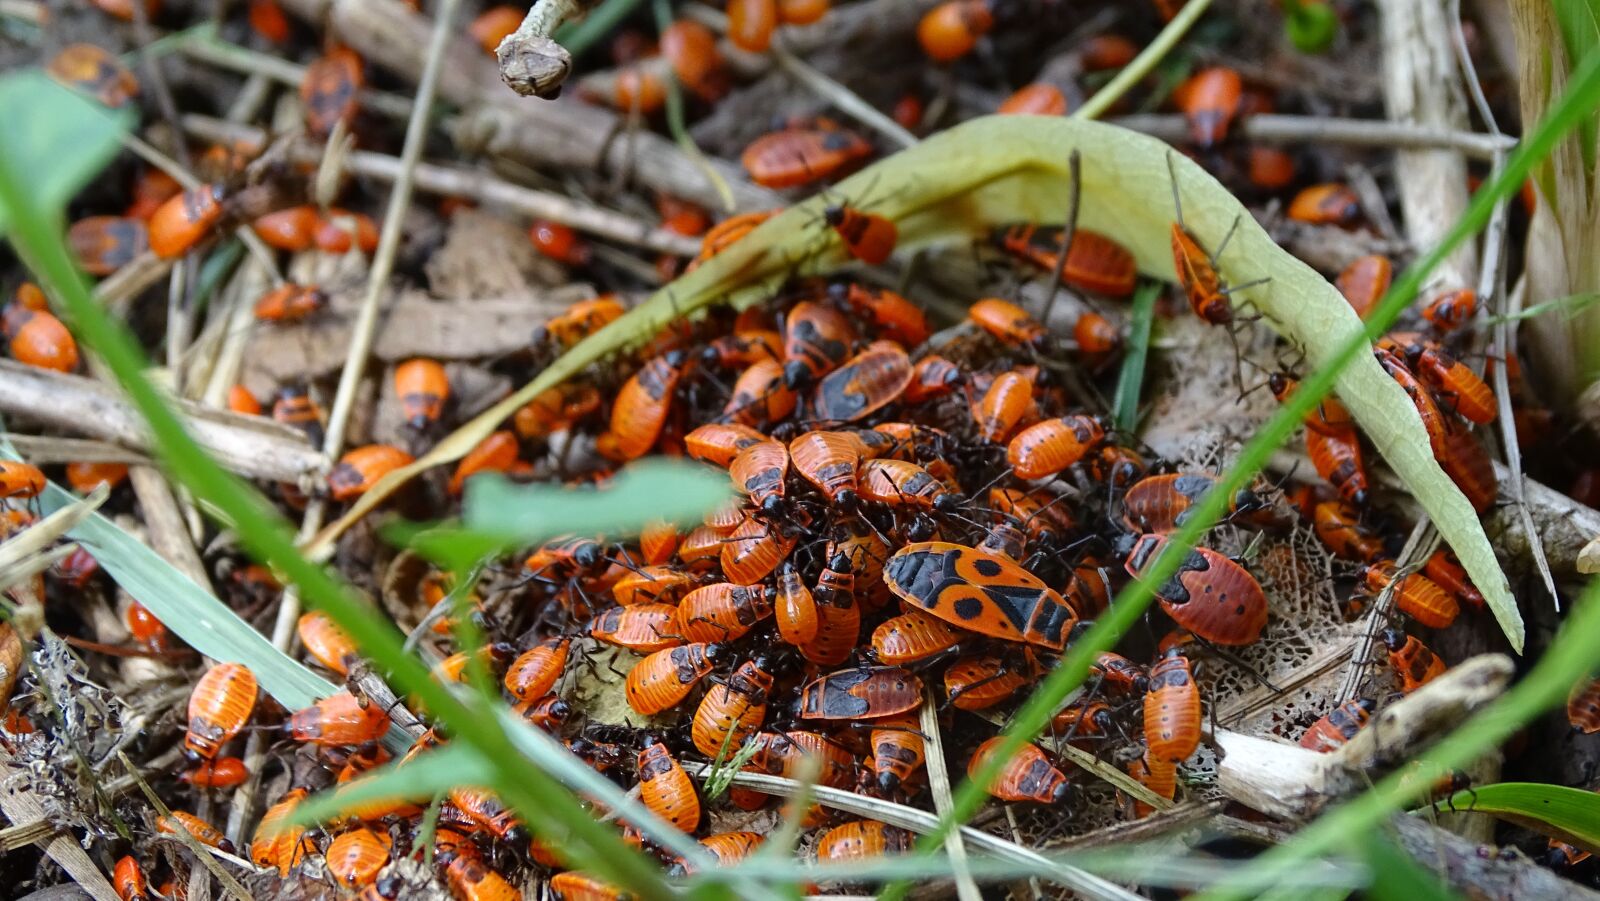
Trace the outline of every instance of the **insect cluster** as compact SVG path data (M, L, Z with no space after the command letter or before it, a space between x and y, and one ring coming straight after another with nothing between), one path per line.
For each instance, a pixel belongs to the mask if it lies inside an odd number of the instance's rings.
M743 784L708 792L702 773L774 775L929 809L930 721L947 767L974 773L993 758L1001 726L1124 587L1142 577L1220 477L1202 466L1162 456L1111 424L1106 404L1127 340L1122 304L1140 283L1134 255L1112 237L1083 228L1014 221L985 234L982 251L1029 279L1050 278L1086 300L1067 334L1056 334L1012 295L971 298L963 321L938 331L921 304L871 278L793 279L764 304L673 324L627 356L605 360L533 399L423 493L450 510L479 472L590 487L650 453L687 457L726 472L737 498L695 522L654 522L637 535L564 535L495 565L467 605L490 641L477 653L515 710L727 866L757 851L769 829L774 798ZM619 898L617 889L569 865L488 789L459 786L431 814L413 802L369 802L315 828L290 822L303 799L391 761L383 745L405 700L369 694L360 650L326 613L305 612L296 625L303 658L348 686L302 711L277 710L248 668L228 661L203 670L183 713L173 810L144 831L186 835L286 878L324 879L364 901L401 898L431 876L466 901L517 899L534 872L562 899ZM1071 818L1094 804L1135 820L1165 801L1205 794L1203 723L1217 706L1207 669L1243 669L1285 615L1265 565L1212 535L1184 554L1139 627L1094 661L1089 679L1038 740L1003 761L993 798ZM1351 739L1385 703L1438 677L1448 665L1423 642L1485 603L1446 548L1406 561L1352 415L1332 396L1305 419L1304 447L1318 483L1254 484L1229 496L1224 528L1237 537L1314 533L1355 595L1342 614L1352 621L1383 599L1382 647L1357 695L1291 724L1302 747L1329 752ZM74 221L69 244L85 272L109 277L138 259L196 257L235 228L282 254L373 252L379 224L362 211L287 201L262 185L288 176L267 146L213 146L196 161L193 184L148 168L131 184L127 209ZM1496 499L1495 469L1473 431L1499 416L1499 400L1465 361L1478 298L1468 289L1440 293L1372 352L1416 408L1438 462L1480 512ZM1290 152L1248 140L1248 117L1273 111L1274 96L1225 66L1203 66L1168 98L1185 123L1187 152L1242 193L1281 199L1291 224L1352 229L1363 222L1362 195L1346 183L1307 180ZM646 118L671 111L674 81L700 111L729 93L734 73L712 28L681 18L664 26L657 43L616 41L616 68L580 79L578 97ZM359 498L453 424L461 394L443 360L418 355L385 374L411 443L368 443L343 452L316 492L335 505ZM862 167L878 153L873 141L840 117L793 115L735 150L750 182L779 191L814 188ZM1169 278L1212 337L1237 337L1253 320L1249 305L1218 271L1229 237L1190 230L1175 177ZM354 49L330 42L310 59L299 87L305 134L324 139L358 125L368 69ZM935 66L955 65L1019 21L1020 3L946 0L919 18L914 40ZM75 341L36 285L22 284L0 316L11 358L65 374L84 369ZM778 210L726 217L660 193L655 210L661 231L701 240L699 256L655 259L656 280L670 280L740 241ZM912 832L814 805L799 815L816 860L843 861L909 850ZM544 324L506 370L524 378L628 312L622 295L604 294L573 304ZM831 199L811 227L865 268L894 256L900 228L868 202ZM472 656L453 645L453 581L433 570L407 587L418 641L441 652L435 678L462 682ZM53 56L48 73L114 109L135 101L140 81L115 54L77 43ZM828 0L728 0L726 44L765 52L779 27L819 21ZM309 383L285 382L270 399L234 385L226 406L298 429L320 448L328 417ZM287 327L329 317L333 287L277 279L249 304L261 327ZM255 778L272 787L264 812L239 850L194 810ZM136 843L112 871L123 901L178 895L183 874ZM46 474L28 463L0 462L1 538L31 524ZM567 267L590 268L606 256L568 224L525 221L532 248ZM1371 255L1352 262L1335 282L1358 315L1367 316L1390 285L1393 262ZM179 660L192 653L148 609L125 603L123 622L141 654ZM1037 80L993 107L1003 114L1062 115L1082 101L1076 90ZM1140 50L1128 38L1102 33L1073 52L1078 71L1091 76L1126 66ZM283 589L264 567L238 566L225 589L254 611ZM468 34L491 55L526 10L500 5L474 19ZM247 21L261 42L288 43L293 27L273 0L250 0ZM70 463L63 475L80 494L126 480L123 464ZM25 654L15 629L0 623L0 697L15 690ZM1600 731L1600 681L1573 692L1568 717L1583 732ZM99 567L81 550L50 570L51 585L89 586ZM615 828L681 877L694 869L621 817ZM1283 364L1237 387L1291 397L1299 374ZM930 133L921 93L907 93L891 112L903 129ZM1509 358L1518 429L1549 427L1526 396ZM424 721L402 762L450 740ZM35 726L14 706L3 721L6 741L25 741ZM603 717L586 701L609 691L627 713ZM1113 769L1148 791L1111 793L1102 776ZM304 510L306 486L282 485L278 500ZM243 747L251 733L269 736L258 766ZM440 217L469 201L446 197ZM1169 20L1183 3L1155 3Z

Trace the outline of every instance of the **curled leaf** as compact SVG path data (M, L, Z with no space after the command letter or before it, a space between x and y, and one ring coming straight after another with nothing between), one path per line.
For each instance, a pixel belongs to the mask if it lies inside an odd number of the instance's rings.
M1232 195L1200 167L1156 139L1102 123L1058 118L993 116L966 122L867 168L821 196L793 206L571 350L521 390L457 430L416 463L390 474L314 541L312 554L329 554L334 539L402 483L427 468L460 458L523 404L606 355L647 340L671 321L721 301L742 307L762 301L790 276L826 273L846 263L848 256L833 231L817 226L824 205L874 198L874 211L897 222L900 249L967 243L1005 221L1059 221L1068 202L1068 153L1077 149L1082 161L1079 226L1107 234L1130 249L1145 274L1171 281L1170 226L1174 217L1169 161L1178 179L1186 225L1206 247L1216 248L1230 228L1238 226L1217 267L1232 285L1268 280L1233 294L1234 303L1254 305L1273 328L1305 355L1308 367L1318 367L1362 329L1362 323L1329 281L1276 245ZM1431 518L1478 586L1514 648L1522 648L1525 630L1508 584L1472 506L1434 460L1422 422L1408 398L1371 356L1362 355L1340 373L1335 388L1362 428Z

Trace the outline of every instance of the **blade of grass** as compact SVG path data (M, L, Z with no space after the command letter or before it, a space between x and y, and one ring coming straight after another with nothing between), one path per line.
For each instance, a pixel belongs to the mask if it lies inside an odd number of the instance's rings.
M1135 293L1131 308L1125 354L1113 401L1114 426L1119 432L1132 433L1137 426L1139 405L1147 363L1156 300L1164 288L1163 283L1147 282Z
M493 770L471 746L448 744L418 755L412 761L387 764L359 778L307 798L296 805L286 826L292 823L309 826L321 823L360 805L383 801L427 801L436 795L464 785L487 783L494 778Z
M1532 165L1549 153L1558 140L1600 102L1600 54L1592 54L1574 75L1568 91L1509 160L1499 177L1479 191L1445 239L1399 277L1365 323L1363 332L1333 354L1325 366L1317 369L1241 451L1236 462L1204 496L1143 577L1121 591L1106 613L1076 644L1018 712L1001 745L985 767L959 788L950 816L941 817L940 827L917 843L919 853L932 853L955 824L967 821L982 806L986 786L992 784L1007 759L1044 729L1052 713L1071 691L1083 683L1094 655L1112 648L1152 602L1152 589L1171 576L1194 542L1220 519L1228 499L1245 486L1315 406L1331 391L1340 370L1385 332L1415 297L1426 276L1460 244L1484 226L1494 207L1517 191ZM1366 797L1381 799L1364 805L1339 825L1344 832L1303 832L1291 852L1278 848L1245 870L1238 886L1261 887L1300 860L1328 849L1336 838L1373 825L1389 811L1404 787L1392 778L1389 792L1374 791ZM1464 727L1453 738L1469 750L1441 766L1461 766L1491 744L1485 732L1463 735ZM1580 665L1554 690L1559 698L1586 669ZM1592 636L1600 626L1600 612L1586 631L1569 622L1568 639L1574 633ZM883 892L884 899L903 899L906 887L898 884ZM1539 666L1548 666L1555 648ZM1525 713L1529 718L1541 707L1535 706Z
M1129 64L1121 69L1113 79L1088 99L1084 105L1070 115L1076 118L1095 119L1102 115L1139 82L1167 56L1211 4L1211 0L1191 0Z
M466 706L432 678L420 661L403 651L402 638L390 620L358 599L344 584L297 553L288 525L255 491L222 469L188 436L160 393L144 376L146 360L131 334L96 305L67 251L59 212L47 212L37 204L38 194L24 189L15 158L9 152L0 163L0 209L10 218L12 243L27 265L63 303L83 343L101 356L150 427L166 470L197 497L212 505L236 530L245 549L298 586L307 600L329 613L371 658L387 669L400 689L417 695L457 739L475 745L494 766L493 788L538 832L566 830L573 845L568 851L588 868L645 898L666 898L671 894L654 864L596 821L545 773L522 757L486 710Z
M1459 793L1433 805L1435 810L1470 811L1486 813L1591 851L1600 851L1600 795L1593 791L1541 783L1498 783Z
M1457 897L1430 872L1419 866L1417 862L1400 850L1385 836L1380 833L1367 832L1354 836L1350 844L1362 853L1371 872L1367 895L1375 901L1451 901Z
M605 0L580 23L562 25L555 32L554 39L574 56L581 54L605 38L641 4L642 0Z

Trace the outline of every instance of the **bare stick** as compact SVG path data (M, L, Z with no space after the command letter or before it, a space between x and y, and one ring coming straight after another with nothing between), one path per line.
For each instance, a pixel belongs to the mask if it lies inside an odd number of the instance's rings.
M118 391L89 378L43 370L6 360L0 360L0 412L18 415L65 430L114 442L147 454L152 448L142 420ZM323 455L306 445L301 433L266 419L212 409L180 399L172 399L196 440L230 470L250 478L295 482L320 479L327 467Z
M1516 143L1509 138L1417 124L1373 119L1354 119L1276 114L1260 114L1243 118L1232 126L1242 137L1254 142L1270 144L1336 144L1359 147L1454 150L1474 159L1492 159L1495 153L1507 151ZM1138 114L1109 119L1110 123L1172 142L1187 140L1187 124L1180 114Z
M1081 195L1081 159L1078 151L1075 147L1069 154L1069 201L1064 226L1062 246L1051 276L1045 295L1045 306L1040 321L1048 325L1051 316L1075 234Z
M871 818L919 833L930 833L939 826L939 817L915 808L822 785L805 785L797 780L757 773L740 771L732 776L730 785L785 797L808 791L820 804L859 816ZM970 846L1007 861L1038 867L1049 872L1048 878L1067 886L1085 897L1118 901L1139 901L1140 897L1100 877L1049 859L1031 850L994 835L969 826L961 826L962 837ZM704 779L712 769L711 765L688 761L679 761L686 772L695 778Z
M418 162L412 171L415 189L438 195L467 197L484 203L505 205L533 217L549 219L609 240L690 257L699 251L699 240L644 225L640 220L548 192L521 187L476 170ZM265 137L263 131L207 117L186 114L182 120L185 131L211 141ZM399 158L367 151L353 151L345 161L349 171L360 176L385 181L396 181L404 167ZM315 161L319 156L308 148L294 148L289 155L294 161Z
M913 146L920 141L917 137L871 105L849 88L808 64L785 48L781 40L775 40L771 46L770 53L779 66L798 80L809 89L861 124L873 129L902 148Z
M503 81L519 95L546 98L557 96L572 67L571 55L551 37L557 27L567 20L577 18L593 3L588 0L536 0L515 32L503 39L495 51Z
M926 747L924 756L930 790L936 812L942 817L948 816L953 806L949 773L947 768L937 707L930 688L920 709L920 727ZM974 881L967 863L968 858L964 841L959 832L952 832L946 846L956 884L958 898L962 901L981 901L982 895Z

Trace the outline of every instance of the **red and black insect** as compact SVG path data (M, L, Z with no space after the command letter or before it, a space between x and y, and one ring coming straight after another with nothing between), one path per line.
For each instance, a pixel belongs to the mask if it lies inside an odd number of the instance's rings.
M1393 265L1389 258L1381 255L1368 255L1356 259L1347 266L1336 279L1335 285L1360 318L1365 319L1387 292L1392 279Z
M1046 329L1037 319L1015 304L999 298L983 298L968 307L968 318L985 332L1007 345L1025 347L1038 347L1045 341Z
M1317 503L1313 515L1313 530L1326 548L1337 557L1365 563L1376 559L1386 553L1382 539L1361 524L1358 513L1342 502L1330 500Z
M871 144L860 136L827 119L818 118L809 122L793 123L777 131L761 136L748 145L741 156L741 162L753 181L768 188L790 188L827 180L844 173L864 162L873 152ZM738 0L742 3L753 2L771 4L772 0Z
M1224 645L1242 645L1252 643L1259 637L1267 618L1267 600L1259 584L1244 567L1213 550L1196 546L1186 553L1176 572L1153 590L1163 609L1181 627L1213 643ZM1124 565L1131 576L1140 577L1159 555L1167 540L1162 534L1147 534L1136 538Z
M869 317L872 321L875 333L880 337L897 343L906 348L913 348L923 343L932 334L925 315L919 306L896 292L881 288L869 287L854 283L835 283L829 287L829 299L845 305L858 315Z
M851 668L818 678L803 688L797 708L798 715L803 719L854 720L871 717L890 716L907 712L922 702L922 684L919 678L907 670L896 666Z
M363 63L361 57L348 47L335 47L307 66L300 91L308 133L315 137L326 139L340 122L349 123L359 110L358 94L364 86Z
M326 308L328 304L328 295L315 285L304 285L286 283L268 292L257 301L254 310L255 317L262 322L293 323L305 320Z
M910 713L901 716L889 717L874 721L868 737L872 752L873 777L879 790L888 795L901 791L912 782L924 765L926 756L924 737L920 731L917 717Z
M1078 618L1072 609L1059 594L1012 560L961 545L935 541L907 544L890 558L884 570L884 580L892 592L906 602L963 629L1011 641L1025 642L1058 651L1063 649Z
M1151 669L1148 689L1144 698L1144 727L1148 759L1175 765L1184 761L1197 749L1200 741L1201 707L1200 693L1187 659L1179 652L1170 652Z
M678 632L678 608L669 604L654 603L625 607L615 607L600 613L590 624L590 637L642 654L646 654L683 644L685 640Z
M631 708L642 715L651 716L672 708L682 702L702 679L714 669L728 661L730 653L727 645L719 643L694 642L689 644L654 652L637 663L629 672L625 685L627 698Z
M1242 79L1237 71L1226 67L1209 67L1195 74L1175 92L1177 103L1187 119L1191 138L1200 149L1208 149L1224 140L1232 121L1239 110L1243 91Z
M1149 476L1131 486L1122 498L1122 521L1131 530L1143 533L1163 533L1172 531L1184 524L1188 513L1215 484L1216 477L1210 474L1189 472ZM1260 510L1265 506L1261 498L1246 487L1239 490L1229 502L1228 511L1232 516L1244 515Z
M774 615L775 590L767 586L719 583L701 587L689 593L677 607L676 633L692 642L725 642L741 638L762 621Z
M208 670L195 685L188 705L188 726L184 743L186 753L194 760L215 758L222 745L239 733L248 721L256 703L258 686L255 676L246 666L234 663L223 663Z
M1029 650L1020 655L1005 653L989 653L958 658L947 667L943 675L946 702L962 710L983 710L1007 700L1037 677L1038 672Z
M873 413L899 398L912 379L912 367L909 357L900 345L891 341L878 341L820 380L813 395L812 412L814 419L837 422L853 422Z
M1432 300L1422 309L1422 316L1440 332L1446 333L1455 331L1464 325L1473 317L1477 307L1477 298L1475 292L1469 289L1444 292Z
M692 721L691 738L697 750L714 759L738 749L761 725L765 718L768 696L774 685L773 661L765 656L744 662L726 681L712 686L700 702Z
M1400 679L1402 692L1408 694L1440 675L1447 669L1446 664L1417 638L1394 629L1388 629L1383 632L1382 638L1388 653L1390 664Z
M841 203L826 207L823 212L823 221L837 233L851 256L869 265L881 265L893 254L898 237L898 231L894 222L886 217Z
M286 731L293 740L324 746L361 745L380 740L388 728L390 721L388 713L379 705L358 697L345 689L293 714L285 725Z
M1301 747L1321 753L1329 753L1344 745L1366 726L1376 708L1376 702L1368 698L1346 700L1310 726L1299 741Z
M937 63L950 63L970 53L979 39L994 26L994 13L990 0L946 0L926 13L919 22L917 32L919 43L927 56Z
M1309 455L1319 476L1333 485L1347 502L1358 508L1365 508L1370 495L1370 485L1363 461L1359 437L1353 430L1341 435L1332 435L1308 428L1305 432L1305 441Z
M848 358L854 338L854 331L845 316L827 304L807 300L796 304L785 317L783 354L785 383L792 388L806 386L837 368Z
M1113 297L1124 297L1131 294L1137 282L1137 270L1133 256L1123 245L1102 234L1082 228L1074 229L1071 247L1063 264L1060 259L1065 238L1065 228L1024 224L999 227L993 234L993 240L1004 251L1047 272L1061 271L1062 281L1076 288Z
M692 781L664 743L653 737L647 737L637 757L637 771L641 800L649 810L683 832L692 834L697 828L701 815L700 799Z
M1027 480L1041 479L1063 471L1081 460L1104 440L1104 428L1095 417L1083 415L1072 415L1041 422L1022 430L1011 439L1007 447L1007 459L1017 477Z
M686 370L687 357L682 351L671 351L650 360L626 382L617 395L612 411L610 431L606 434L612 436L611 446L616 460L625 461L640 458L653 447L661 433L671 407L673 395Z
M813 664L832 666L842 664L856 649L863 611L855 598L856 574L863 566L850 553L840 550L831 542L826 551L829 563L819 575L811 595L817 614L816 637L798 646L802 656Z
M819 861L837 862L878 859L886 855L906 853L911 850L915 837L912 832L874 820L855 820L834 827L823 834L817 845L816 852Z
M992 443L1005 443L1035 406L1032 380L1017 372L1006 372L995 377L978 402L971 405L975 426L980 437Z
M1455 597L1445 591L1425 576L1414 572L1405 576L1392 594L1399 610L1419 623L1430 628L1444 628L1453 623L1460 610ZM1378 560L1362 568L1361 574L1369 591L1380 593L1399 577L1393 560Z
M1005 760L998 775L988 789L992 796L1004 801L1046 804L1059 804L1067 798L1069 783L1066 777L1035 744L1027 743ZM974 753L968 765L968 778L976 779L989 764L1005 737L997 736L983 743Z

